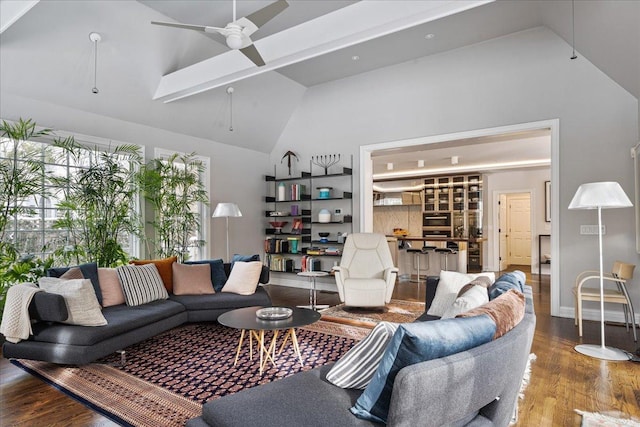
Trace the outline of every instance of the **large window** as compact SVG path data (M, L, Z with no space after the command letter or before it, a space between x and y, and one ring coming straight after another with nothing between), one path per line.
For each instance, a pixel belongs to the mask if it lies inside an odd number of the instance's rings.
M165 189L174 194L169 195L168 202L164 204L164 208L169 208L164 211L165 216L171 214L170 204L175 200L180 201L188 201L188 215L199 225L189 227L187 231L188 237L183 247L179 248L178 252L184 252L184 259L199 260L207 258L209 253L209 248L206 236L208 231L208 211L209 177L210 157L184 153L156 148L154 154L156 159L162 159L162 163L172 167L165 170L167 182ZM179 229L186 223L183 218L177 218L173 228ZM185 239L180 237L180 233L175 233L169 241L179 241ZM189 176L197 172L198 182L192 182ZM176 180L184 179L182 184L176 185ZM170 248L163 247L167 254L171 252ZM156 211L156 221L160 216ZM185 159L189 164L185 165Z
M9 204L20 204L24 209L9 219L4 239L12 243L20 254L31 254L43 257L55 253L71 249L73 230L64 227L62 219L68 211L64 207L64 190L59 183L67 180L88 167L95 157L89 149L75 157L63 149L52 145L52 140L40 141L23 141L16 146L13 141L3 138L0 141L0 161L7 163L15 160L18 168L24 167L29 163L37 162L42 165L41 183L36 194L25 200L15 200ZM125 233L117 239L126 253L135 257L139 252L139 242L136 236ZM85 144L90 147L101 147L94 141L86 141ZM132 206L132 213L138 214L140 209L139 204ZM123 163L123 168L128 165ZM103 147L106 151L109 147Z

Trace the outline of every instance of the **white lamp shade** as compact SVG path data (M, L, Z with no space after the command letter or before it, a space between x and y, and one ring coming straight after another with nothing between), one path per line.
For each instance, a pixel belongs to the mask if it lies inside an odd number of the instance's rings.
M592 183L587 183L580 185L573 198L568 208L571 209L592 209L603 208L601 209L616 208L631 207L632 203L620 185L616 182L596 182Z
M218 203L211 217L242 217L242 213L236 203Z

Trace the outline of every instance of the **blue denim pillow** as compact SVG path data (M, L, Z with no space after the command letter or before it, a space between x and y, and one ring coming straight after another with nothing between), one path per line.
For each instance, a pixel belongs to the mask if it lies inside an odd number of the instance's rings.
M389 343L376 372L372 380L350 411L359 418L375 422L386 423L393 386L396 375L403 367L461 352L491 341L496 331L496 324L487 314L476 317L445 319L435 321L408 323L400 325Z
M521 271L517 270L513 272L505 273L498 278L489 288L489 300L493 300L504 293L509 291L510 289L514 289L522 293L524 292L524 287L526 280L526 275Z
M234 254L231 261L231 269L233 269L233 266L236 261L246 262L259 261L260 261L260 257L259 254L249 255Z
M48 269L46 273L48 277L60 278L60 277L71 268L78 267L82 273L83 277L86 279L90 279L95 292L97 298L100 305L102 305L102 295L99 283L98 272L98 265L94 262L90 262L92 263L87 263L76 266L68 267L55 267Z
M211 280L215 291L220 292L228 279L224 269L224 263L222 259L215 259L213 260L187 261L184 262L184 264L209 264L211 269Z

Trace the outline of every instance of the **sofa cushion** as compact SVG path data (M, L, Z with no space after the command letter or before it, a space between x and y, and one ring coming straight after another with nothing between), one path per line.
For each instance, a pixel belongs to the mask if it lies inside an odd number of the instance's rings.
M247 255L238 254L234 254L231 261L231 268L233 268L234 263L239 261L242 262L247 262L260 261L260 257L259 254Z
M126 304L130 306L136 306L158 300L167 299L168 295L167 291L163 284L162 280L155 264L150 263L143 265L129 265L119 266L116 270L121 283Z
M458 296L452 305L443 313L442 318L451 318L455 317L459 314L480 306L488 302L489 300L487 287L480 285L473 285L471 281L470 285L465 285L458 294Z
M211 268L209 264L200 264L188 265L175 263L172 265L173 273L173 293L176 295L202 295L215 293L211 279Z
M526 275L522 271L516 270L517 271L505 273L498 278L489 288L489 298L491 301L511 289L514 289L520 292L524 292L524 287L526 280Z
M512 329L523 319L525 311L525 298L523 294L517 290L511 289L498 297L479 307L458 315L458 317L470 317L485 314L491 317L496 324L497 328L493 340L502 336Z
M97 263L91 262L92 263L87 263L76 266L75 267L79 268L82 273L84 279L90 279L97 299L100 304L102 304L102 296L100 287L99 283L98 268ZM46 273L48 277L60 278L61 276L74 267L54 267L49 269L48 269Z
M258 288L254 294L250 295L241 295L229 292L223 292L206 295L170 295L170 300L178 302L186 307L188 311L207 310L230 310L236 308L241 308L251 306L270 306L271 303L267 293L263 288Z
M326 380L339 387L344 388L364 389L370 382L380 362L388 344L400 323L384 322L379 322L369 334L364 339L359 342L337 361L327 375Z
M94 291L91 281L87 279L64 280L59 278L41 277L38 283L40 288L48 292L63 296L68 310L68 318L62 322L73 325L92 326L98 326L104 325L108 324L101 312L101 308Z
M216 259L212 260L188 261L183 262L187 265L198 264L209 264L211 269L211 280L213 287L216 292L220 292L227 280L227 275L224 268L224 264L222 259Z
M357 419L347 410L356 400L361 393L360 390L338 388L323 379L331 365L326 365L306 372L301 372L288 377L216 399L211 400L203 405L202 419L210 426L236 426L240 427L255 426L302 426L309 427L332 426L372 426L369 422Z
M98 274L100 282L100 286L103 297L102 306L107 307L115 305L124 304L125 300L121 284L117 272L115 268L98 268Z
M262 264L258 261L246 262L240 261L236 261L233 265L230 275L221 292L231 292L243 295L250 295L255 292L262 270Z
M495 279L495 274L492 272L488 272L476 274L467 274L450 271L440 271L440 278L434 299L427 313L433 316L437 316L441 317L444 313L456 300L458 292L466 285L478 277L483 276L488 277L492 283Z
M185 307L178 303L172 301L162 300L139 306L130 307L123 304L104 308L102 313L107 321L107 326L90 327L60 324L48 324L43 322L34 324L33 329L34 335L30 339L36 341L84 346L93 345L109 338L118 336L123 334L181 313L185 311Z
M439 358L470 349L490 341L495 334L496 326L492 319L486 315L469 318L462 318L446 319L429 322L418 322L402 324L395 333L385 352L378 368L372 380L350 411L359 418L377 422L386 422L395 378L398 372L403 368L420 362Z
M177 256L162 259L142 260L133 260L129 263L135 265L141 266L139 265L153 264L156 266L161 278L164 285L166 289L169 293L173 291L173 281L172 264L177 261Z

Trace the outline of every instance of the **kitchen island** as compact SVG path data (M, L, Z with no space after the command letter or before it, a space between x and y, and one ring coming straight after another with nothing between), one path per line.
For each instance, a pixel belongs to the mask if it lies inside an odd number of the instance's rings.
M446 248L450 242L458 246L457 253L444 255L431 251L426 255L422 255L420 276L431 275L438 275L441 269L444 269L443 257L448 256L448 270L456 271L464 273L471 272L477 272L482 270L482 246L486 239L475 237L450 237L387 235L387 239L390 243L395 264L400 269L399 276L405 278L417 274L414 265L414 255L406 251L409 247L418 249L424 246L435 246L439 248ZM469 258L472 262L468 263ZM428 264L426 259L428 256Z

